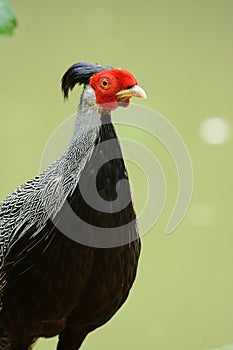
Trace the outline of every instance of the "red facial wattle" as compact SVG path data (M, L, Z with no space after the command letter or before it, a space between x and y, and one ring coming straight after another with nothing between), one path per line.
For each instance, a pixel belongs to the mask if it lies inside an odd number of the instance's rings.
M125 90L137 85L137 80L129 71L121 69L110 69L112 70L107 70L93 75L90 80L90 86L94 89L96 97L97 103L103 107L103 108L111 110L115 109L118 105L126 107L130 104L130 97L120 100L117 98L117 94L121 91Z

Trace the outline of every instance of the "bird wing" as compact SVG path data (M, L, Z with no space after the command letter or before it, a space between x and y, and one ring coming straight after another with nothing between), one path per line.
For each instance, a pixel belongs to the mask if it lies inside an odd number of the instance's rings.
M53 219L60 210L66 199L74 190L79 180L81 173L84 168L86 163L92 154L96 137L99 129L95 128L85 134L85 141L83 138L71 143L67 150L46 170L40 175L20 186L4 200L0 207L0 266L3 266L5 257L14 243L27 233L33 227L33 236L39 234L49 219Z

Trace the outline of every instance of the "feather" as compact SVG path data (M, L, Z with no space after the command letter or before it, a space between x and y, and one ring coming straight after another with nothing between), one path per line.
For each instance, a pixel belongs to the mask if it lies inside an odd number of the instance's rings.
M0 350L29 350L30 345L39 337L50 337L59 334L58 350L78 349L88 333L107 322L125 301L136 276L137 263L140 252L140 241L137 229L136 218L132 203L129 185L119 192L131 200L125 208L114 207L114 201L117 197L117 191L123 180L129 180L109 110L104 110L98 106L94 90L88 83L91 75L110 68L86 63L77 63L67 70L62 80L62 87L65 98L76 84L85 84L79 106L73 135L68 147L56 161L40 175L20 186L4 200L0 208ZM91 183L96 184L97 192L108 205L109 210L105 212L94 208L99 199L93 195ZM87 224L82 231L82 225L73 224L70 212ZM110 245L105 245L105 239L109 237L110 229L114 234ZM104 234L101 239L101 246L92 243L100 242L99 232L104 229ZM91 195L92 202L88 205L86 195ZM105 141L109 141L109 146L104 150ZM73 210L68 212L66 204ZM80 237L84 237L84 243L80 242ZM67 235L71 230L72 236ZM99 161L102 166L98 167Z
M68 98L69 90L72 90L76 84L88 84L91 77L93 75L99 72L106 70L112 69L112 67L108 66L101 66L86 62L80 62L71 66L66 72L63 76L61 82L62 89L64 96L64 98Z

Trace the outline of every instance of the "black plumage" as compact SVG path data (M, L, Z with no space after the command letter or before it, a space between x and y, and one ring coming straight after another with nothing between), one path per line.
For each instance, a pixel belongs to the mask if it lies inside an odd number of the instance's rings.
M38 227L37 221L26 215L19 214L18 208L14 215L22 215L22 223L13 228L14 234L7 241L1 276L1 297L2 309L0 315L0 350L27 350L38 337L50 337L59 334L58 350L73 350L78 349L88 333L107 322L125 301L135 278L140 250L140 241L137 230L136 217L132 204L129 185L121 180L129 180L118 141L111 119L110 111L97 108L98 118L102 119L100 126L94 130L93 142L86 146L90 155L81 170L78 182L71 186L59 210L49 217ZM68 91L74 87L75 83L85 84L84 95L91 75L111 68L79 63L71 67L65 74L62 81L64 96L68 97ZM79 149L75 148L76 154L70 159L67 155L74 154L71 146L44 176L47 182L46 176L52 178L52 188L58 176L54 169L61 171L64 166L75 167L76 162L81 162L84 156L80 155ZM109 207L108 212L102 211L87 203L85 199L87 195L92 195L90 185L93 181L96 185L97 192ZM24 187L3 203L0 218L3 222L5 210L10 215L6 208L24 191ZM119 193L124 194L127 204L123 209L119 206L119 210L112 209L112 202L117 199ZM26 184L26 193L34 190L42 180L38 177ZM100 160L102 165L98 171L95 179L95 167ZM81 221L74 222L69 208ZM107 151L101 147L106 141L110 141ZM68 180L64 176L63 187ZM84 103L83 95L80 104ZM82 244L84 239L87 244ZM38 199L38 195L32 198Z
M109 66L102 66L94 64L87 62L80 62L72 65L66 72L63 76L62 79L62 90L65 98L68 98L69 90L72 90L76 84L88 84L91 77L95 74L105 70L109 70L113 68Z

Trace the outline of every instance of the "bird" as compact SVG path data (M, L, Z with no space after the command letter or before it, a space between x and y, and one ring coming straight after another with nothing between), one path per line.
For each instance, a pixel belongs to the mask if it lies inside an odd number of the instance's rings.
M39 175L20 186L3 200L0 211L0 350L29 350L40 337L48 338L58 335L57 350L78 350L89 333L108 322L126 300L136 276L141 247L140 236L130 188L129 180L120 145L110 114L118 107L129 107L131 96L146 98L146 93L140 86L132 73L124 69L85 62L74 63L61 78L61 87L65 100L75 85L82 85L83 89L77 111L74 129L69 145L59 157L45 170Z

